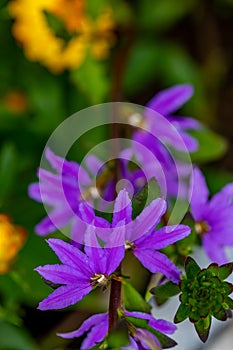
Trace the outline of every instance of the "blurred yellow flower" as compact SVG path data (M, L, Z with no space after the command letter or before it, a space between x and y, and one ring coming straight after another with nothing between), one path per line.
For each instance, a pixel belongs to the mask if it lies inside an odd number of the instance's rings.
M0 274L6 273L11 267L12 263L16 256L18 252L25 242L26 236L26 231L21 227L13 225L11 219L6 215L0 213Z
M115 25L111 8L104 8L95 19L88 15L85 6L85 0L12 0L9 4L9 9L10 13L15 20L13 27L13 34L24 50L26 57L30 60L39 62L55 73L61 72L65 69L73 69L79 67L83 62L89 50L95 59L100 59L104 58L108 55L110 47L114 44L115 37L113 31Z

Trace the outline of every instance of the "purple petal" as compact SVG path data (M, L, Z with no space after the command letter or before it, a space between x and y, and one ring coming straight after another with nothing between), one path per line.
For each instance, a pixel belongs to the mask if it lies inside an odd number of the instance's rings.
M166 118L176 127L176 128L186 130L197 130L202 128L202 124L198 121L195 119L189 117L175 116L170 116Z
M73 221L71 227L70 237L73 242L72 243L73 246L73 243L79 247L84 244L84 240L85 234L87 228L87 224L78 217L77 216L73 218Z
M208 208L207 210L212 213L214 213L214 211L218 212L220 208L225 208L229 207L233 208L233 183L230 183L225 186L224 186L222 190L213 196L209 203Z
M77 283L70 286L62 286L58 288L51 294L45 299L41 302L39 304L38 309L43 310L50 310L66 308L67 307L73 305L79 301L86 295L91 291L92 287L89 283L85 282L77 281Z
M108 314L106 313L102 314L97 314L92 316L83 322L81 326L78 329L68 333L58 333L57 335L63 338L70 339L82 336L84 333L89 331L92 327L96 326L100 330L101 327L105 328L106 323L108 326ZM94 346L93 344L92 348Z
M213 262L215 262L220 265L223 264L227 263L228 261L227 257L224 251L224 248L220 245L213 239L211 239L211 237L208 233L204 235L203 238L202 243L203 241L203 247L210 260Z
M172 334L176 331L177 327L172 323L168 321L160 319L154 319L154 318L149 321L149 325L156 330L162 333L168 334Z
M190 99L193 94L193 88L191 85L187 84L183 84L179 85L176 85L172 87L162 91L158 93L148 102L147 107L148 107L166 116L180 108L184 103Z
M192 136L187 133L188 132L180 131L180 134L188 151L191 152L195 152L199 148L199 144L197 140Z
M156 250L162 249L175 242L186 237L186 236L190 234L191 230L191 228L187 226L183 225L175 225L171 226L166 226L156 231L152 231L147 237L143 237L136 241L135 242L135 243L138 248L151 249L151 247Z
M96 324L89 333L88 333L81 346L81 350L91 349L94 346L99 342L103 340L105 337L108 331L108 315L104 315L105 317L105 319L101 321L97 322L96 320Z
M49 216L44 219L38 224L36 225L35 230L38 234L43 235L45 235L61 228L67 225L72 217L72 214L70 210L63 207L59 208L57 208L53 210L49 213Z
M93 155L90 155L85 158L85 164L90 173L93 173L91 174L96 175L98 171L98 169L99 171L104 164L103 161L102 161L97 157Z
M163 274L174 283L178 283L180 280L180 274L182 273L171 260L167 258L167 256L159 252L149 249L137 249L137 247L133 249L133 253L144 266L150 271L154 273L155 273L159 272Z
M49 217L46 217L38 223L35 227L35 232L39 235L43 236L47 235L52 232L56 231L58 229L50 219Z
M121 347L121 350L133 350L131 349L136 350L140 350L137 343L136 342L130 335L129 337L130 343L128 345Z
M39 202L42 202L41 194L40 189L39 183L33 183L29 185L28 189L28 193L29 197L30 197L35 200Z
M151 204L145 208L132 224L131 235L131 237L126 237L127 240L132 241L140 237L146 233L151 229L157 225L160 220L161 216L165 213L166 209L166 203L164 199L158 198L149 203Z
M47 241L52 250L54 251L62 263L66 265L71 266L79 270L77 271L81 271L88 276L91 272L89 266L88 267L89 261L89 260L87 256L77 248L68 243L65 242L59 239L49 239Z
M127 316L136 317L134 318L139 318L147 320L149 325L156 330L157 330L162 333L168 334L172 334L176 331L177 327L172 323L168 321L160 319L156 319L151 315L146 313L134 311L132 312L126 311L125 314Z
M113 227L117 226L118 222L124 220L126 224L130 222L132 219L132 204L127 192L125 191L127 190L121 190L118 195L115 201L114 210L113 214L112 225Z
M89 225L86 231L85 238L85 252L90 259L89 260L89 265L91 269L93 274L97 273L104 274L106 273L107 257L105 253L103 248L101 248L96 236L96 231L94 226L93 225Z
M123 259L125 254L124 239L125 241L125 228L124 226L120 226L115 228L114 227L112 234L110 235L114 238L108 242L107 247L107 248L105 248L106 253L108 256L106 267L106 271L107 275L109 275L115 271L118 267Z
M156 336L149 331L145 329L137 328L134 337L135 339L140 341L142 346L142 349L149 350L151 349L162 350L161 344L160 343Z
M47 159L50 163L54 170L61 174L62 173L68 173L76 178L78 173L79 167L79 165L75 162L71 161L67 161L67 160L61 157L56 155L48 148L45 150L45 154Z
M196 167L193 172L193 188L190 206L191 206L191 212L193 216L196 221L202 220L203 210L208 200L209 192L203 175L200 170Z
M94 221L95 226L104 228L108 228L110 227L110 223L106 220L103 218L96 216L94 211L92 207L90 207L87 203L83 202L81 204L80 202L79 208L80 214L83 220L89 224L93 223Z
M210 239L216 241L214 242L220 246L218 247L228 246L232 246L233 244L233 225L231 224L230 226L226 227L223 226L220 228L217 226L211 229L212 230L208 232L208 234L210 237Z
M53 265L47 265L38 267L34 270L36 271L44 278L49 281L56 284L75 284L79 280L83 281L83 280L88 282L89 280L86 276L76 269L72 267L64 265L55 264Z
M92 182L89 175L86 171L87 170L83 169L80 165L78 172L78 184L84 186L91 186L92 184Z

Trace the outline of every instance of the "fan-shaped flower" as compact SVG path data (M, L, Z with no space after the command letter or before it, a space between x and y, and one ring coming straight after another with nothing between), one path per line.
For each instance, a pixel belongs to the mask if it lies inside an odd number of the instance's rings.
M59 258L62 264L48 265L36 268L36 271L46 280L59 285L57 289L39 304L39 310L60 309L65 308L78 302L94 288L98 286L102 286L106 287L111 277L111 275L117 268L121 262L124 256L124 248L122 244L119 244L119 239L123 236L120 228L116 229L114 237L115 241L111 241L112 248L101 248L97 241L94 227L90 225L88 229L85 249L85 253L84 253L74 246L59 239L49 239L48 244L54 251Z
M193 192L190 205L191 213L195 221L195 229L197 234L201 237L202 241L203 247L210 260L219 264L225 264L228 260L223 247L233 245L233 183L226 185L220 192L216 194L208 201L209 191L203 175L199 169L195 167L194 171L193 182Z
M79 243L83 243L83 238L86 227L85 223L80 220L79 209L79 204L84 200L94 199L98 193L96 188L93 184L92 180L87 171L75 162L66 160L56 155L48 148L47 148L45 152L46 157L52 167L56 172L55 174L44 169L39 169L38 171L39 183L34 183L29 186L29 196L35 200L43 203L53 208L52 209L47 217L40 222L35 228L36 233L40 235L46 235L64 227L68 224L71 224L71 239L78 230L79 232ZM93 156L87 159L87 165L90 170L97 166L100 167L103 163ZM98 218L96 224L103 222L101 218Z
M189 235L191 229L187 226L183 225L163 226L165 227L155 230L155 229L166 209L166 203L164 199L158 198L152 201L141 213L135 220L132 220L132 203L126 190L121 190L118 195L115 202L114 211L112 222L112 228L125 226L124 240L125 248L130 250L147 269L154 273L159 272L163 274L172 281L176 283L180 280L180 276L181 272L169 258L164 254L158 251L159 250ZM93 220L94 214L91 208L89 208L85 204L81 204L82 217L85 221L90 222ZM107 246L109 246L109 240L114 234L114 228L112 234L109 229L99 230L101 236L100 238L106 242Z

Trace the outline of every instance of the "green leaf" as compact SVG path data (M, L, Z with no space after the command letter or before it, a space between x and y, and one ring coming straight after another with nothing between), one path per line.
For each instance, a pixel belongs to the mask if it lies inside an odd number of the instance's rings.
M132 202L133 214L133 218L136 218L141 212L145 206L150 204L152 200L161 197L161 193L159 185L155 178L152 178L133 198Z
M118 349L129 344L130 340L129 342L128 328L127 324L125 320L121 320L113 331L107 338L108 348Z
M109 81L108 81L105 67L103 63L95 61L89 57L88 57L82 65L82 66L70 72L71 78L80 91L85 95L86 95L91 104L97 104L103 102L105 99L109 90Z
M232 273L233 269L233 263L229 263L219 266L219 276L221 280L224 280L225 279Z
M209 265L207 269L209 270L207 271L211 271L211 273L215 276L219 276L219 266L215 263L213 263Z
M140 328L148 330L156 336L160 342L163 348L169 348L173 347L178 344L172 339L164 334L161 333L157 331L153 328L149 326L147 321L146 320L133 317L126 317L128 321L132 323L136 328Z
M4 200L6 196L11 190L14 184L16 176L17 170L17 156L15 148L13 144L11 143L6 143L2 148L0 154L0 206L2 205Z
M224 303L226 303L228 308L231 309L233 309L233 301L230 297L226 297L228 298L225 298Z
M213 313L213 316L217 319L221 321L225 321L227 319L227 315L226 311L223 307L221 308L216 312Z
M194 163L204 163L216 160L222 157L225 153L227 149L227 143L225 139L221 136L214 132L208 129L204 128L200 130L194 130L190 131L190 134L196 138L199 143L199 147L197 151L191 154L191 158Z
M128 62L124 76L123 87L126 93L132 95L132 96L136 93L140 93L144 84L147 85L154 80L157 74L158 68L162 65L159 61L161 57L160 52L157 45L154 41L148 40L142 39L144 40L139 40L134 46L131 50L128 60Z
M140 294L131 284L124 280L123 285L124 301L126 310L131 311L137 311L149 313L151 309L151 307L143 298Z
M21 328L12 325L7 323L2 320L0 320L0 350L36 350L38 349L35 343L34 342L26 332Z
M195 261L193 258L189 257L187 257L185 263L185 268L186 274L188 279L192 279L196 277L197 273L201 270L199 266Z
M162 305L163 303L167 301L167 299L180 293L180 289L178 285L173 283L170 281L168 281L168 282L160 286L155 287L150 290L150 293L155 295L156 302L158 305Z
M174 319L174 323L179 323L183 321L188 317L189 317L190 307L187 305L185 305L181 303L179 306L179 307L175 315Z
M206 342L207 338L208 339L210 327L211 325L211 316L208 316L204 319L202 319L197 322L194 323L195 328L197 333L199 337L202 341L202 342Z
M139 7L138 11L140 15L139 14L138 20L143 29L151 30L152 29L161 30L170 28L173 25L184 16L192 10L195 4L194 0L185 1L187 0L180 0L179 2L175 2L172 0L157 0L152 3L151 0L144 0L143 2L139 2Z

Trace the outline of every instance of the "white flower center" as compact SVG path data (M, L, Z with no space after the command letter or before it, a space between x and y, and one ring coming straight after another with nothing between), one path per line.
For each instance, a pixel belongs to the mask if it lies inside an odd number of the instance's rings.
M106 286L108 282L108 279L106 275L102 274L94 274L91 278L92 284L94 285L99 284L101 286Z
M146 123L145 120L142 115L138 113L133 113L135 114L130 115L128 119L128 121L132 126L144 128L146 127Z

